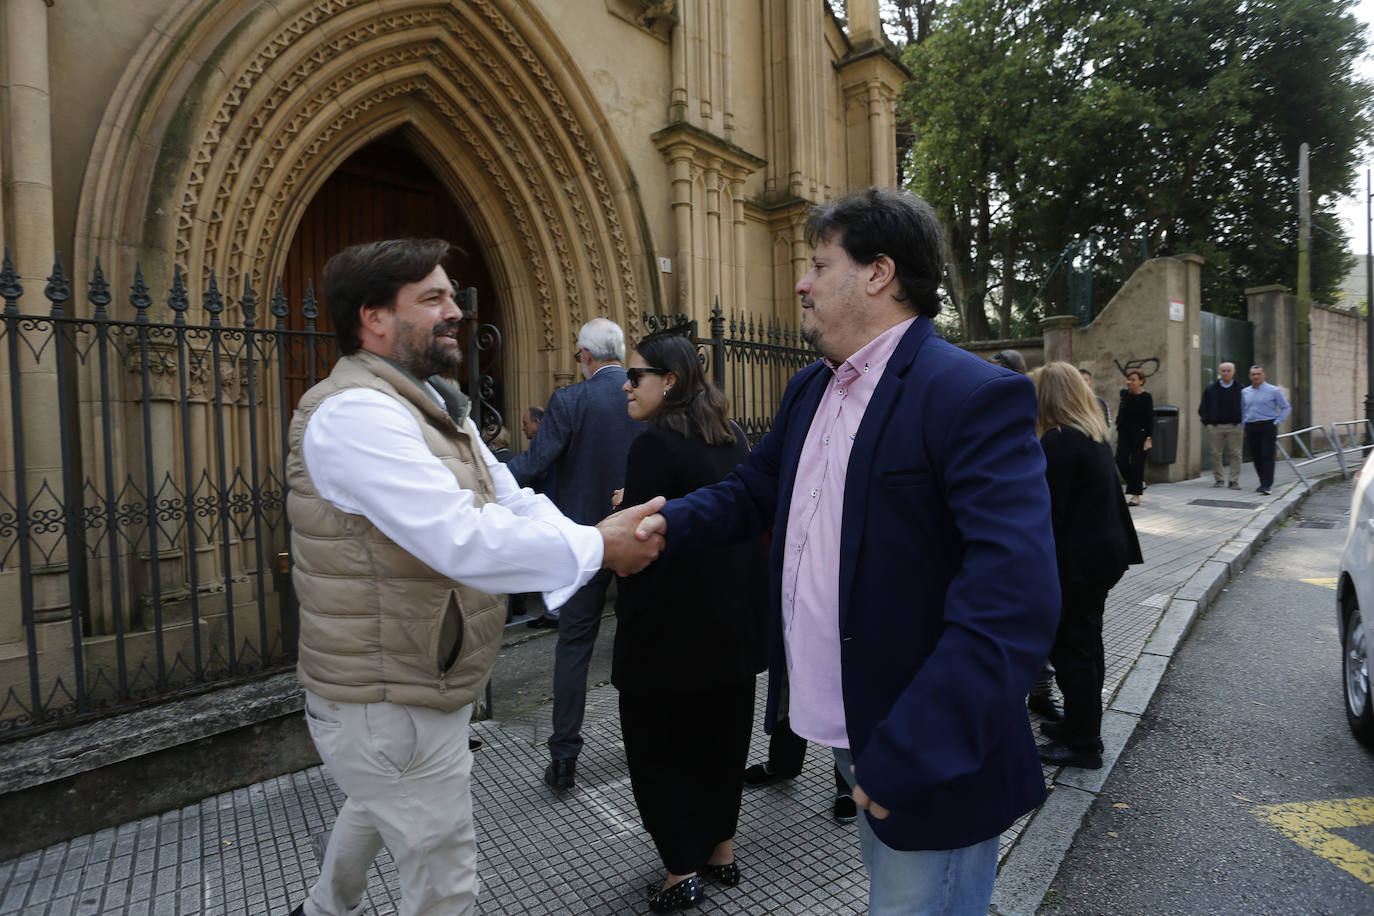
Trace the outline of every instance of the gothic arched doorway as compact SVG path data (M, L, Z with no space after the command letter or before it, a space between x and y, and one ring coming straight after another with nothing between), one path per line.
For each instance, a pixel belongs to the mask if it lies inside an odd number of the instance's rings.
M390 238L443 238L457 249L444 266L457 286L476 290L481 323L496 326L499 335L505 335L497 293L479 243L460 206L399 131L386 135L354 152L325 180L306 208L298 224L283 265L282 285L291 306L286 325L293 330L304 330L305 320L300 307L310 286L318 300L317 330L332 332L333 328L320 286L323 266L331 255L351 245ZM289 402L294 403L307 386L310 368L302 363L288 369ZM502 386L500 359L488 367L493 389L485 393L488 403L504 416L500 397ZM317 359L313 374L318 378L329 372L322 359ZM466 389L468 375L465 366L458 374ZM474 323L464 322L469 334L473 333Z

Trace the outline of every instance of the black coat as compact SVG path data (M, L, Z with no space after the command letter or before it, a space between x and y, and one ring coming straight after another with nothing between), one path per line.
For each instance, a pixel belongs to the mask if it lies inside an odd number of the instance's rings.
M1116 421L1119 437L1119 445L1129 443L1132 448L1141 448L1145 438L1151 437L1154 423L1152 395L1146 390L1134 395L1127 389L1122 389Z
M642 572L618 580L617 627L613 649L612 682L622 692L638 694L698 692L750 680L766 666L767 586L767 557L762 537L750 541L657 560ZM748 455L748 446L739 432L733 445L708 446L704 441L651 425L629 447L622 506L636 505L660 494L676 499L700 487L718 483Z
M1110 586L1119 580L1129 565L1143 562L1137 535L1127 505L1119 487L1111 451L1106 443L1093 440L1078 430L1070 427L1059 427L1046 431L1040 440L1046 459L1046 474L1051 500L1052 523L1061 582L1103 582Z

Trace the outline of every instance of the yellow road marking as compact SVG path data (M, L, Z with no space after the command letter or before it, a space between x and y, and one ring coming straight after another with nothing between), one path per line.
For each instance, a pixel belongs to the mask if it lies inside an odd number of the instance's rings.
M1303 582L1336 590L1338 581L1336 577L1326 577L1324 578L1304 578L1299 581Z
M1374 886L1374 854L1331 832L1332 829L1360 827L1374 825L1374 797L1357 798L1263 806L1255 809L1256 816L1301 846L1318 855L1369 885Z

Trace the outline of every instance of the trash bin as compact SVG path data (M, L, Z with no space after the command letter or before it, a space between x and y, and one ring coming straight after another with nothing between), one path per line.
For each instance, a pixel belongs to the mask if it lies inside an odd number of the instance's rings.
M1152 435L1152 447L1148 454L1148 462L1155 464L1170 464L1176 462L1179 436L1179 407L1165 405L1154 406L1154 425Z

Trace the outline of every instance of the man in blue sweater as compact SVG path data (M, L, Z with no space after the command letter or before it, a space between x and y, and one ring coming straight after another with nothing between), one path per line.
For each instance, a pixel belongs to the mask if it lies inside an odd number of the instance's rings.
M1211 453L1211 467L1214 477L1214 488L1220 488L1227 485L1225 464L1223 460L1226 449L1230 450L1230 473L1229 488L1238 490L1242 461L1242 387L1235 382L1235 365L1224 361L1217 369L1218 378L1204 390L1198 412L1202 424L1206 426Z

